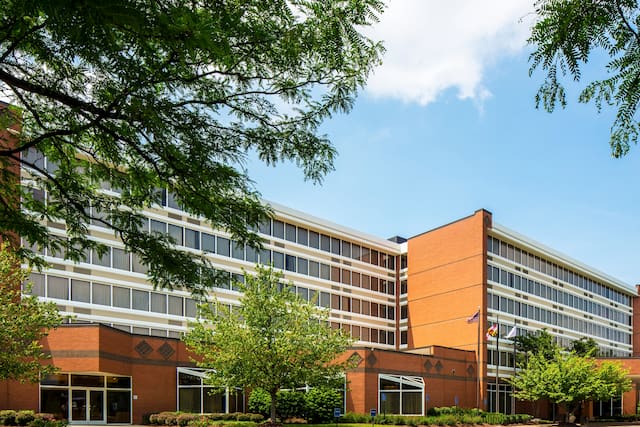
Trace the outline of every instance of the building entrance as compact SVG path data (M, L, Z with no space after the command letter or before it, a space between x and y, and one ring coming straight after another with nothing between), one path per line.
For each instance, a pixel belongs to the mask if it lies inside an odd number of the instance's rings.
M105 375L67 374L56 374L42 379L40 389L40 412L51 413L72 423L82 424L131 423L131 377L125 377Z

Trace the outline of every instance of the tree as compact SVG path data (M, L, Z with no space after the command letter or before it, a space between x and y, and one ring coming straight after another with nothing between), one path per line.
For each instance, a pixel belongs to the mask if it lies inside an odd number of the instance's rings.
M578 340L572 341L569 350L579 356L584 356L597 357L599 352L599 347L597 343L593 338L589 337L583 337Z
M624 392L631 389L631 382L627 377L628 372L622 368L619 363L604 361L597 361L593 358L580 356L574 353L562 352L556 348L552 359L547 359L543 353L534 353L530 356L527 366L520 370L510 381L515 390L514 394L516 398L524 400L535 401L542 399L546 399L563 407L570 416L582 403L589 400L601 400L619 396Z
M111 229L148 268L153 285L203 292L217 279L205 258L175 250L170 237L141 231L142 210L169 196L191 215L204 217L214 228L228 231L238 242L259 246L258 236L252 232L269 214L247 173L245 164L252 155L270 165L289 160L300 166L306 178L318 183L333 167L335 148L318 129L323 120L351 109L357 91L380 60L383 46L358 32L376 20L384 5L381 0L340 0L242 1L200 0L188 1L116 0L71 2L59 0L37 1L16 0L0 2L0 96L17 107L3 107L2 130L19 120L22 132L9 132L0 137L0 237L16 233L29 244L19 253L35 263L39 260L27 246L44 247L71 260L83 259L89 249L106 250L88 236L88 222ZM12 166L18 164L33 171L27 186L16 186ZM64 222L68 238L62 239L49 235L43 221Z
M271 268L256 266L256 276L247 275L245 284L237 283L244 295L240 299L240 306L231 310L220 302L201 307L202 320L194 324L192 330L184 337L188 347L199 356L198 366L214 370L209 379L210 383L219 387L236 387L265 390L270 395L270 417L275 421L276 415L277 392L284 388L296 388L306 384L316 386L335 383L350 365L349 360L340 362L335 359L346 350L352 340L339 329L332 329L328 323L328 312L298 297L293 287L281 282L282 275Z
M538 354L547 359L553 358L558 345L554 342L553 337L546 329L542 329L534 333L523 335L519 335L514 338L515 342L516 348L524 358L524 359L520 361L520 365L525 366L530 354Z
M50 356L44 353L40 341L47 334L50 329L55 328L63 321L54 303L42 303L34 296L21 296L21 287L29 275L29 271L20 268L20 260L7 243L1 243L0 248L0 340L2 347L0 354L0 380L12 380L38 382L41 377L54 372L55 368L50 364L43 364Z
M636 0L536 0L535 5L537 19L533 26L529 43L535 46L530 58L530 75L536 68L542 68L547 74L536 96L536 106L541 106L551 113L559 103L564 108L567 104L565 88L560 80L567 75L576 82L581 79L584 66L592 57L603 52L609 59L605 69L607 74L606 78L589 82L580 93L578 101L584 103L594 102L599 113L604 106L611 106L618 109L611 128L610 145L614 158L627 155L631 144L637 144L639 128L637 117L640 99L640 34L639 27L640 9Z

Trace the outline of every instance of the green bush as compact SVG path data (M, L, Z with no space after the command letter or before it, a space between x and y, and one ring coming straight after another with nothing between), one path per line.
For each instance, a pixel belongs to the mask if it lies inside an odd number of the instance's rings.
M296 391L280 391L277 393L276 408L277 415L282 419L297 417L304 417L305 411L305 393Z
M16 420L15 422L16 415L16 411L12 410L0 410L0 425L8 426L12 426L16 425Z
M349 412L343 415L340 419L340 423L355 424L365 424L371 422L371 417L366 414L361 414Z
M182 413L178 415L177 414L176 421L177 425L183 427L188 425L192 422L202 417L198 414L188 413Z
M257 388L257 389L252 390L248 400L248 408L251 413L255 413L263 415L265 417L269 417L270 411L270 395L265 390Z
M17 425L20 426L26 426L30 423L35 419L35 415L34 411L30 410L22 410L17 412L15 419Z
M342 407L342 395L337 389L322 387L311 388L305 395L306 419L312 423L317 423L328 422L334 419L334 408ZM343 419L341 422L345 422Z
M504 425L506 422L506 417L504 414L498 413L486 413L484 417L485 423L495 425Z

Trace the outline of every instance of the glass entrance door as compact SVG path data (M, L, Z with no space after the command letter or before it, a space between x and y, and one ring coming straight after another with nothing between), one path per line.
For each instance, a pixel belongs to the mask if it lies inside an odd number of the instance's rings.
M89 421L96 421L100 422L104 421L104 391L89 390L89 400L90 404L89 409Z
M104 391L98 390L74 389L71 394L71 422L104 422Z

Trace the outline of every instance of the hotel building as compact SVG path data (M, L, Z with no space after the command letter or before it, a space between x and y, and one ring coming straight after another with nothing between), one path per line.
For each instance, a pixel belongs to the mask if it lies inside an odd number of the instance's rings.
M638 301L636 291L628 285L493 222L492 213L481 209L467 217L407 239L399 237L384 239L341 226L274 203L274 217L256 230L264 239L264 248L260 251L238 244L229 235L182 211L172 195L165 192L162 204L145 211L147 231L169 234L183 251L206 255L217 268L226 272L229 280L210 292L220 301L233 306L241 295L233 284L258 263L271 263L293 284L299 296L329 310L331 327L345 329L356 341L348 353L359 360L358 366L346 376L345 410L367 414L373 407L381 413L424 414L429 407L456 405L508 412L528 412L526 405L513 408L510 386L503 380L514 373L513 343L504 337L514 326L520 335L546 328L563 347L584 336L595 338L603 355L624 359L634 372L640 372L633 358L639 350L634 328L634 306ZM106 254L88 253L79 264L35 247L51 266L31 276L33 294L56 303L63 314L73 316L72 322L51 333L43 343L61 372L34 385L0 383L0 407L55 413L77 423L140 423L145 413L167 410L202 412L233 412L245 410L245 397L239 389L211 396L202 380L206 373L195 367L180 339L197 313L196 301L186 292L154 289L147 280L144 267L109 230L98 222L89 225L90 237L109 246ZM634 390L621 399L594 405L592 414L635 412L638 393ZM494 323L500 324L500 342L485 339L485 330ZM49 233L65 239L65 224L47 222ZM35 150L25 154L44 168L56 168ZM21 170L22 184L30 187L30 170ZM33 187L33 196L46 201L47 194ZM102 191L115 195L116 191L105 184Z

